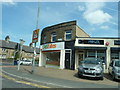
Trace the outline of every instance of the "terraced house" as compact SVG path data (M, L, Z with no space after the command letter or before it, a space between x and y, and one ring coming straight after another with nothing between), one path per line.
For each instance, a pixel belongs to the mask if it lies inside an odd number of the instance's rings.
M0 58L3 59L14 59L16 54L16 53L20 51L20 44L15 42L10 41L10 39L8 35L5 39L6 40L0 40L0 50L1 54L0 52ZM33 58L33 53L34 47L33 49L32 44L28 45L30 46L23 45L22 53L21 57L22 55L22 59L29 59L29 60ZM39 56L39 52L40 52L39 48L36 48L37 55L37 59ZM19 56L18 59L20 59Z

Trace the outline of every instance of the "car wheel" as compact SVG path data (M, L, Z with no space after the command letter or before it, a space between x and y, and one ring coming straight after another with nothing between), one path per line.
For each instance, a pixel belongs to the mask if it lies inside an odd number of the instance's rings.
M115 75L113 73L112 78L114 82L115 80Z
M82 78L82 75L78 73L78 77L81 78Z
M102 77L100 77L100 80L104 80L104 78Z
M108 73L110 75L111 75L109 70Z

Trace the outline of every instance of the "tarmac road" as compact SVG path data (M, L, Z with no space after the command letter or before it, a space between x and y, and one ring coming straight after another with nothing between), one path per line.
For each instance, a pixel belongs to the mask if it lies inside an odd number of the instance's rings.
M2 78L2 88L36 88L36 87L29 85L28 85L21 83L16 82L5 78Z
M2 69L7 72L12 74L18 76L25 78L26 78L32 81L32 83L37 82L37 84L45 86L46 85L51 88L118 88L118 85L113 85L99 84L97 82L95 83L91 83L78 81L68 80L57 78L51 77L40 75L35 74L31 74L28 72L23 72L22 69L22 65L20 71L17 70L17 67L11 65L10 67L10 65L6 66L5 64L5 66L3 65ZM6 81L6 78L5 81L2 82L8 83ZM7 84L2 85L5 87ZM28 84L27 86L25 85L26 88L28 86L29 88ZM14 85L13 83L12 87ZM12 82L15 83L17 82ZM9 83L9 80L8 81Z

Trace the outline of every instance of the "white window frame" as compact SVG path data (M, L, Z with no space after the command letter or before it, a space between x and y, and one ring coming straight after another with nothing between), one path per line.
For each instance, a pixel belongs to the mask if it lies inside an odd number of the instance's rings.
M66 32L65 30L65 35L64 40L72 40L72 34L72 30L67 30ZM71 39L66 39L66 36L69 35L71 34ZM67 33L67 31L71 31L70 33Z
M51 42L56 42L57 40L56 36L57 38L56 32L52 32L51 37ZM56 41L53 41L54 36L56 39Z

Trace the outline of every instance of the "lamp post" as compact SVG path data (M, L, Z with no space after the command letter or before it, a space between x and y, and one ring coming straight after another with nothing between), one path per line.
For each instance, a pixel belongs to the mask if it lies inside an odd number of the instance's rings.
M22 39L20 39L20 57L18 65L18 71L20 68L20 60L22 60L22 51L23 43L26 42Z

